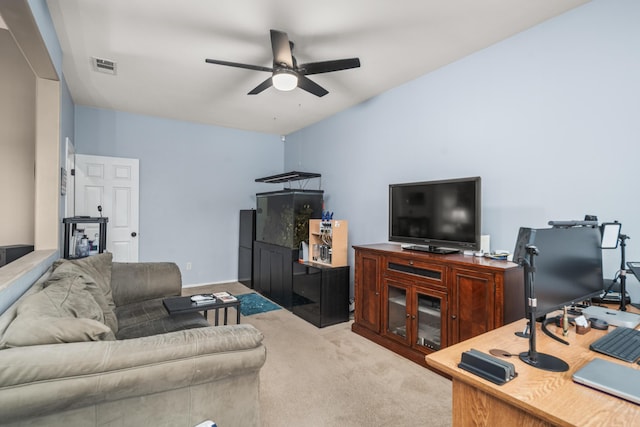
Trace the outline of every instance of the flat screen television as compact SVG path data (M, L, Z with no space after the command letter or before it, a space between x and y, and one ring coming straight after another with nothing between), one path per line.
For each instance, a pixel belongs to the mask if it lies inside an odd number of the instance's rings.
M406 243L403 248L439 253L450 253L462 250L479 250L481 234L481 177L476 177L411 183L391 184L389 188L389 241Z
M580 227L535 229L529 228L520 228L513 257L514 262L522 264L523 259L529 261L529 257L526 251L526 245L534 245L539 252L534 257L533 287L537 301L536 312L536 317L540 318L552 312L587 300L602 293L604 289L602 262L601 233L598 227Z

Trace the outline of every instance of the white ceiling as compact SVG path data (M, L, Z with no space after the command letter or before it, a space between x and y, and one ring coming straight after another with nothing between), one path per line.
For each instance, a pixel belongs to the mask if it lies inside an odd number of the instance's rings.
M75 104L282 135L286 135L488 46L584 3L588 0L198 0L47 0L63 53L63 71ZM360 57L360 68L310 76L312 80L328 90L329 94L320 99L300 89L282 93L271 87L257 96L246 94L268 77L268 73L204 63L207 58L271 67L272 58L269 29L283 30L295 44L294 54L300 63L355 57ZM108 59L117 62L117 76L92 71L91 57Z

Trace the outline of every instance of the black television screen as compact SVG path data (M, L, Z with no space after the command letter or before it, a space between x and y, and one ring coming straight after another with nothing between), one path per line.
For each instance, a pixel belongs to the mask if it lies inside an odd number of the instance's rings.
M519 263L523 260L530 260L525 248L528 244L535 246L538 250L538 254L533 259L535 270L533 277L533 286L537 302L536 317L541 317L551 312L589 299L603 292L604 286L602 267L601 233L599 227L581 227L534 229L528 228L520 229L514 252L514 261Z
M390 184L389 189L389 241L413 244L417 245L410 248L439 252L442 247L457 250L478 250L480 246L481 224L481 177L471 177L457 179L397 184Z

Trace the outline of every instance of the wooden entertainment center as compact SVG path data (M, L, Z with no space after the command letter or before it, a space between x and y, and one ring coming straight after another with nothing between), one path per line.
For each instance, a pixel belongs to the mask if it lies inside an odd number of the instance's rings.
M516 264L511 262L458 254L442 255L402 249L401 244L379 244L355 246L355 313L352 328L354 332L426 367L425 355L525 317L524 281L523 270Z

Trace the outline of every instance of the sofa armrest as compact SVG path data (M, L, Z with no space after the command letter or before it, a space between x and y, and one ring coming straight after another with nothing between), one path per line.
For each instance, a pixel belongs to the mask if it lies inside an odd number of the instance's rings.
M263 334L249 324L199 328L134 339L117 341L71 343L13 348L0 351L0 398L3 422L96 404L186 387L259 371L266 359L266 350L262 344Z
M116 306L120 306L150 299L181 295L182 289L181 273L177 265L172 262L157 262L125 263L113 262L112 267L111 284L114 302Z

